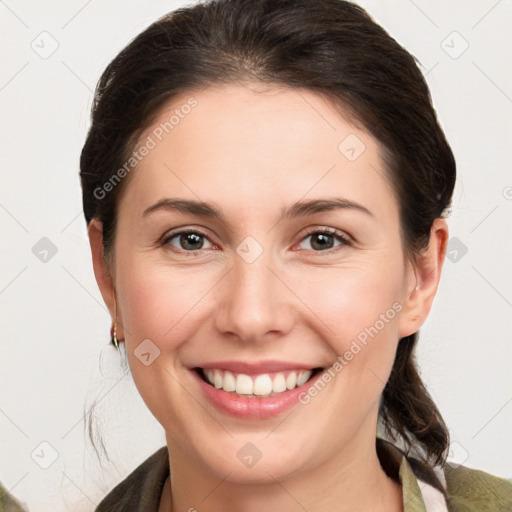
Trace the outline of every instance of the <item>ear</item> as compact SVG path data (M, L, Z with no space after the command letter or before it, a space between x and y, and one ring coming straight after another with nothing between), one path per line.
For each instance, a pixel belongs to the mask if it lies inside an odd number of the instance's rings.
M430 311L438 286L445 257L449 232L446 220L442 218L436 218L433 223L430 234L429 245L415 261L409 263L406 290L399 322L399 338L410 335L418 331L425 321Z
M116 328L118 339L122 340L124 335L120 318L118 303L116 308L116 301L114 277L111 273L106 264L104 258L103 233L102 222L95 218L90 221L88 228L88 235L91 249L94 273L99 288L104 301L113 320L117 316Z

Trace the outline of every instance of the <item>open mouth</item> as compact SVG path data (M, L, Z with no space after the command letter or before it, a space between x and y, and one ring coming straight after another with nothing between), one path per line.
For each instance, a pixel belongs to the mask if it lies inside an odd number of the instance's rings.
M232 395L247 398L265 398L274 396L292 390L305 384L324 369L320 367L308 370L291 370L253 375L232 372L220 369L206 369L197 367L193 369L205 383L217 389L222 390Z

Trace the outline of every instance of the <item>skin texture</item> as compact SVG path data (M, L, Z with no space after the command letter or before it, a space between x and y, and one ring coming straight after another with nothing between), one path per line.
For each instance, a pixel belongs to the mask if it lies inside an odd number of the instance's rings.
M96 279L112 317L116 314L118 338L124 339L134 381L146 405L165 430L172 477L164 489L160 510L186 511L193 507L211 512L227 510L336 511L401 511L401 487L385 475L376 456L375 441L379 399L390 372L399 339L417 331L428 316L439 282L448 235L446 220L437 218L432 227L430 245L413 265L405 258L401 241L398 203L389 182L376 139L347 120L320 96L307 90L232 84L194 90L173 99L140 138L141 142L193 95L198 104L138 164L120 201L114 267L110 275L102 260L101 222L91 221L89 233ZM233 359L252 361L275 359L328 367L349 349L356 336L374 323L396 303L402 308L313 400L273 419L245 420L224 415L203 397L187 368L211 361ZM342 197L365 206L373 215L347 208L278 221L282 210L298 200ZM209 201L222 210L227 222L177 211L157 211L143 218L144 210L164 197ZM162 247L157 242L178 228L190 228L205 236L202 248L189 250L177 236ZM318 236L307 232L327 227L336 229L353 241L345 246L334 236L325 250L318 246ZM337 147L351 133L364 142L365 150L352 162ZM247 236L256 239L264 252L250 264L235 251ZM147 367L133 353L147 337L160 349L160 356ZM257 464L249 468L241 463L236 454L249 441L263 454Z

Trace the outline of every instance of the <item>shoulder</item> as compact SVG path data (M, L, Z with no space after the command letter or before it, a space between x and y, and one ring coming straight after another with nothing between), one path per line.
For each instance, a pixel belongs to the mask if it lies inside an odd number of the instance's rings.
M135 469L123 480L107 494L99 504L94 512L135 512L139 511L150 512L157 512L162 491L163 486L169 473L169 466L167 446L163 446L149 457Z
M446 480L446 487L449 503L449 510L455 512L508 512L512 511L512 482L506 480L495 476L480 470L475 469L460 465L453 465L446 463L443 468L443 472Z

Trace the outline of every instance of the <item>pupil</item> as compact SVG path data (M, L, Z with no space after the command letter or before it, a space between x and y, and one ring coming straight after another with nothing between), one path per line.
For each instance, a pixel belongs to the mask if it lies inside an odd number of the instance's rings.
M314 248L327 249L331 248L333 246L332 241L332 235L322 233L318 233L313 239L312 245ZM316 248L315 246L315 242L316 244L319 240L320 242ZM330 242L329 240L330 237Z
M202 245L202 241L201 236L193 233L186 233L186 234L180 236L180 241L183 248L196 249L201 248L203 244ZM198 247L193 243L198 243L201 242Z

